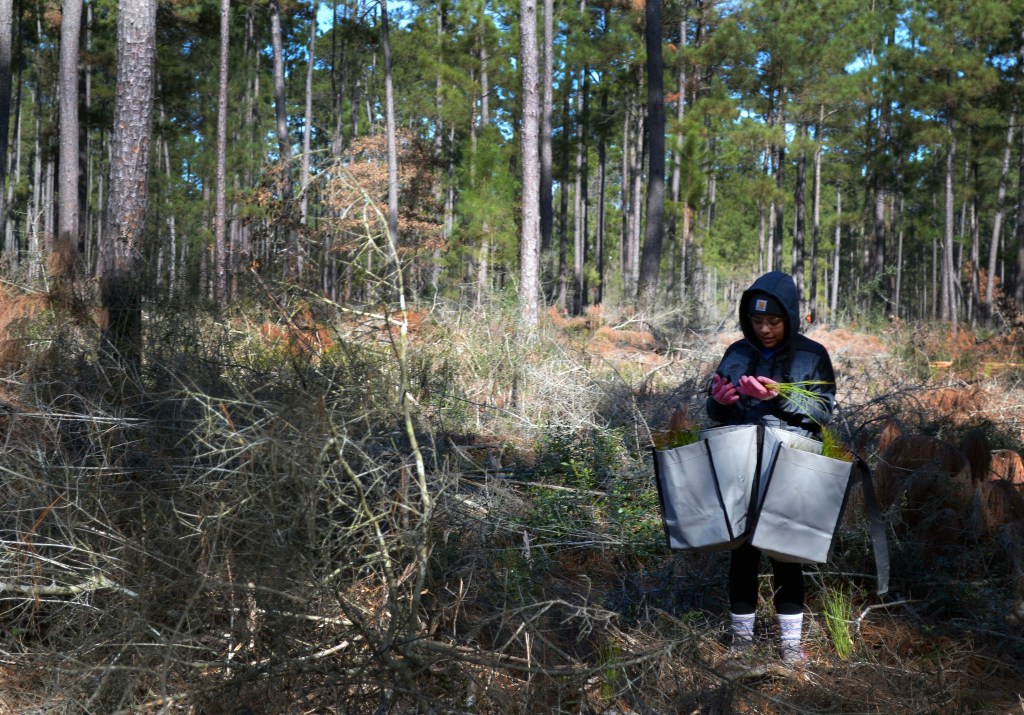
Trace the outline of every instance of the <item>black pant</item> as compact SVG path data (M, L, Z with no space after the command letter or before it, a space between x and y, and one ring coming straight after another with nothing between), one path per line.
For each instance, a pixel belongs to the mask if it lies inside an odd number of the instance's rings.
M755 612L758 599L758 582L762 553L748 542L731 552L729 576L729 595L731 611L737 614L747 614ZM796 614L803 612L804 600L804 582L801 564L784 562L769 558L773 571L774 602L777 614Z

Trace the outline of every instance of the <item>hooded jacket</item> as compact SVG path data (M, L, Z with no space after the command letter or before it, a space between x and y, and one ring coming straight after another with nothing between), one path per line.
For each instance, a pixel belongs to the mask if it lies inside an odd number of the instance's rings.
M742 295L739 302L739 319L744 337L728 347L716 372L736 386L743 375L767 377L777 382L822 381L827 384L806 387L824 397L823 403L805 400L792 401L781 396L768 400L759 400L741 395L739 401L729 406L721 405L709 396L707 400L708 415L712 420L726 425L763 424L809 435L818 435L831 416L835 403L835 375L828 352L822 345L799 333L799 295L792 276L775 270L759 277ZM782 342L773 350L767 352L756 337L747 309L752 296L759 293L774 297L783 306L786 329Z

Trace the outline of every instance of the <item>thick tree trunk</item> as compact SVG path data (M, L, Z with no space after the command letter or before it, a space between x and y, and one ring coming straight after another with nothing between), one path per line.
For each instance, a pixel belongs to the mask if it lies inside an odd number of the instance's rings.
M115 97L108 208L108 230L100 246L99 279L101 302L107 316L106 344L115 359L124 367L138 369L141 360L142 342L141 300L142 296L142 244L144 239L153 98L157 0L120 0L118 8L117 77Z
M552 163L553 158L552 141L554 30L554 13L553 0L543 0L542 66L541 70L542 74L540 149L540 227L541 253L546 254L551 250L553 233L553 221L554 217Z
M79 245L79 219L80 215L79 174L80 138L79 115L79 52L82 12L82 0L65 0L62 5L59 76L59 103L60 113L58 184L58 221L59 241L70 249Z
M7 218L7 194L4 189L7 176L10 123L12 100L12 80L13 68L12 64L13 48L13 0L0 0L0 227L6 234ZM3 247L8 254L17 253L8 244Z
M656 297L663 243L665 190L665 124L662 45L662 0L646 0L645 36L647 55L647 82L648 88L647 111L647 136L649 151L649 180L647 191L646 220L638 290L640 300L643 305L652 305Z
M536 0L520 0L520 57L522 85L521 159L522 189L519 299L524 323L531 329L539 323L539 265L540 231L539 211L540 201L539 126L540 103L538 93L537 41L536 37L537 13Z
M395 299L400 299L401 276L399 275L400 267L398 263L398 181L397 158L397 140L394 101L393 76L389 31L389 17L387 0L381 0L381 39L384 63L385 105L385 117L387 148L388 194L388 213L387 222L391 264L388 271L389 292L393 291Z

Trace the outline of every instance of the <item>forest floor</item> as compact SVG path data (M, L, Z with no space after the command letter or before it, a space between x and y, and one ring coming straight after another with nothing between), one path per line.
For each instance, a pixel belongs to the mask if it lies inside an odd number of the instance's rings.
M5 570L0 586L4 632L0 655L0 712L249 714L306 713L564 713L602 715L690 713L1024 713L1024 334L1009 330L981 333L925 325L814 326L808 334L828 347L837 370L839 406L833 425L874 476L891 563L889 589L881 595L862 491L853 489L829 564L807 565L806 665L788 669L777 660L769 579L764 576L754 657L737 662L724 644L727 554L668 551L651 463L651 437L680 405L700 423L707 377L736 333L687 328L677 317L591 311L579 319L547 314L539 335L524 343L502 309L469 313L435 308L406 315L407 338L396 328L403 318L299 304L283 318L167 316L149 323L145 372L137 381L109 369L97 354L95 328L62 320L37 297L9 296L0 303L5 479L0 486Z

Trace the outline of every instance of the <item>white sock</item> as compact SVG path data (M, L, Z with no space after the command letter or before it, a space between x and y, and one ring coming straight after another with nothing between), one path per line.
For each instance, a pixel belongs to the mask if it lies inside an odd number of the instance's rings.
M755 613L745 614L730 613L731 622L732 642L732 648L744 650L750 648L753 642L753 634L755 617Z
M801 645L802 635L802 627L803 613L795 614L778 614L778 621L780 629L781 649L782 659L787 662L796 662L806 659Z

